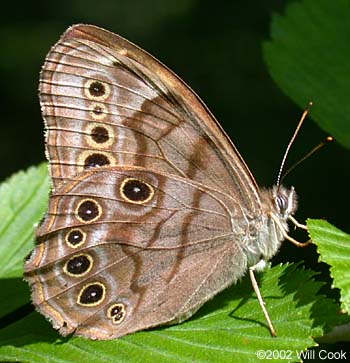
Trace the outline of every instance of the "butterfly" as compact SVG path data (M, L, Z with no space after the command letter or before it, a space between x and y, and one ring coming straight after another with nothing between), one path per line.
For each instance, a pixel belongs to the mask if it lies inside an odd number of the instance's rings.
M47 214L37 230L37 245L25 265L25 278L32 287L32 300L38 311L45 315L62 335L73 334L95 339L112 339L134 332L163 324L178 323L190 317L208 300L239 279L249 270L255 290L262 301L253 272L276 254L283 238L299 244L288 235L288 220L301 227L293 217L297 207L295 190L278 185L266 190L260 189L237 149L202 101L185 83L165 66L146 52L118 35L91 25L75 25L68 29L48 54L40 76L40 102L46 126L46 149L52 181L52 190ZM261 302L271 330L275 334L266 310Z

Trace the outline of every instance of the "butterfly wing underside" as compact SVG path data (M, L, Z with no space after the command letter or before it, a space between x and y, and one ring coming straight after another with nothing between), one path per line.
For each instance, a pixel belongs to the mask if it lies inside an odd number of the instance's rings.
M40 78L40 100L47 129L47 151L53 183L48 213L37 232L39 243L26 265L26 278L32 286L34 303L64 335L74 332L94 339L109 339L161 324L183 320L191 315L206 301L245 273L247 262L242 247L247 226L246 218L260 217L261 207L256 184L240 155L198 96L175 75L149 54L119 36L94 26L79 25L69 28L48 54Z

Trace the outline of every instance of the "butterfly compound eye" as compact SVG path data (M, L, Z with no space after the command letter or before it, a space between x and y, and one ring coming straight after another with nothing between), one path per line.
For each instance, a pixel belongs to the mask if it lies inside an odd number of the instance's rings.
M288 206L288 200L286 196L280 194L276 196L276 200L277 208L278 208L280 213L283 214L287 210Z
M295 191L293 187L289 188L291 189L287 189L283 188L277 191L274 198L275 200L275 204L278 211L283 217L284 218L286 218L294 213L297 207L297 197Z

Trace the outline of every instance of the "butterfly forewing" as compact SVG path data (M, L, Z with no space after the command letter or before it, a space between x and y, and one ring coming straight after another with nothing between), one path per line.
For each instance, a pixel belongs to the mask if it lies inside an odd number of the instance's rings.
M177 77L158 61L144 51L119 36L95 27L82 25L70 28L48 54L41 76L40 85L40 97L43 113L47 126L47 149L50 160L51 171L55 188L62 182L89 167L108 165L134 165L182 176L202 183L241 200L246 209L256 213L260 212L260 202L254 180L239 155L207 109L195 94Z

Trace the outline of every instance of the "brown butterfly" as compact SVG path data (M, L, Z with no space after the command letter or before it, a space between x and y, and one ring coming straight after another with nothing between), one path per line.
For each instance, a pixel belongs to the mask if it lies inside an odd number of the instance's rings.
M248 168L233 144L203 102L182 80L149 54L116 34L91 25L77 25L68 29L47 56L40 78L40 101L47 128L46 145L53 185L47 216L37 230L38 243L25 267L25 277L32 287L32 298L37 309L52 321L53 326L63 335L72 333L94 339L110 339L162 324L180 322L190 317L210 298L236 281L249 269L255 290L262 299L252 272L275 254L284 238L297 242L287 235L289 219L299 226L292 216L296 209L295 190L276 186L269 190L260 190ZM272 323L268 320L273 335Z

